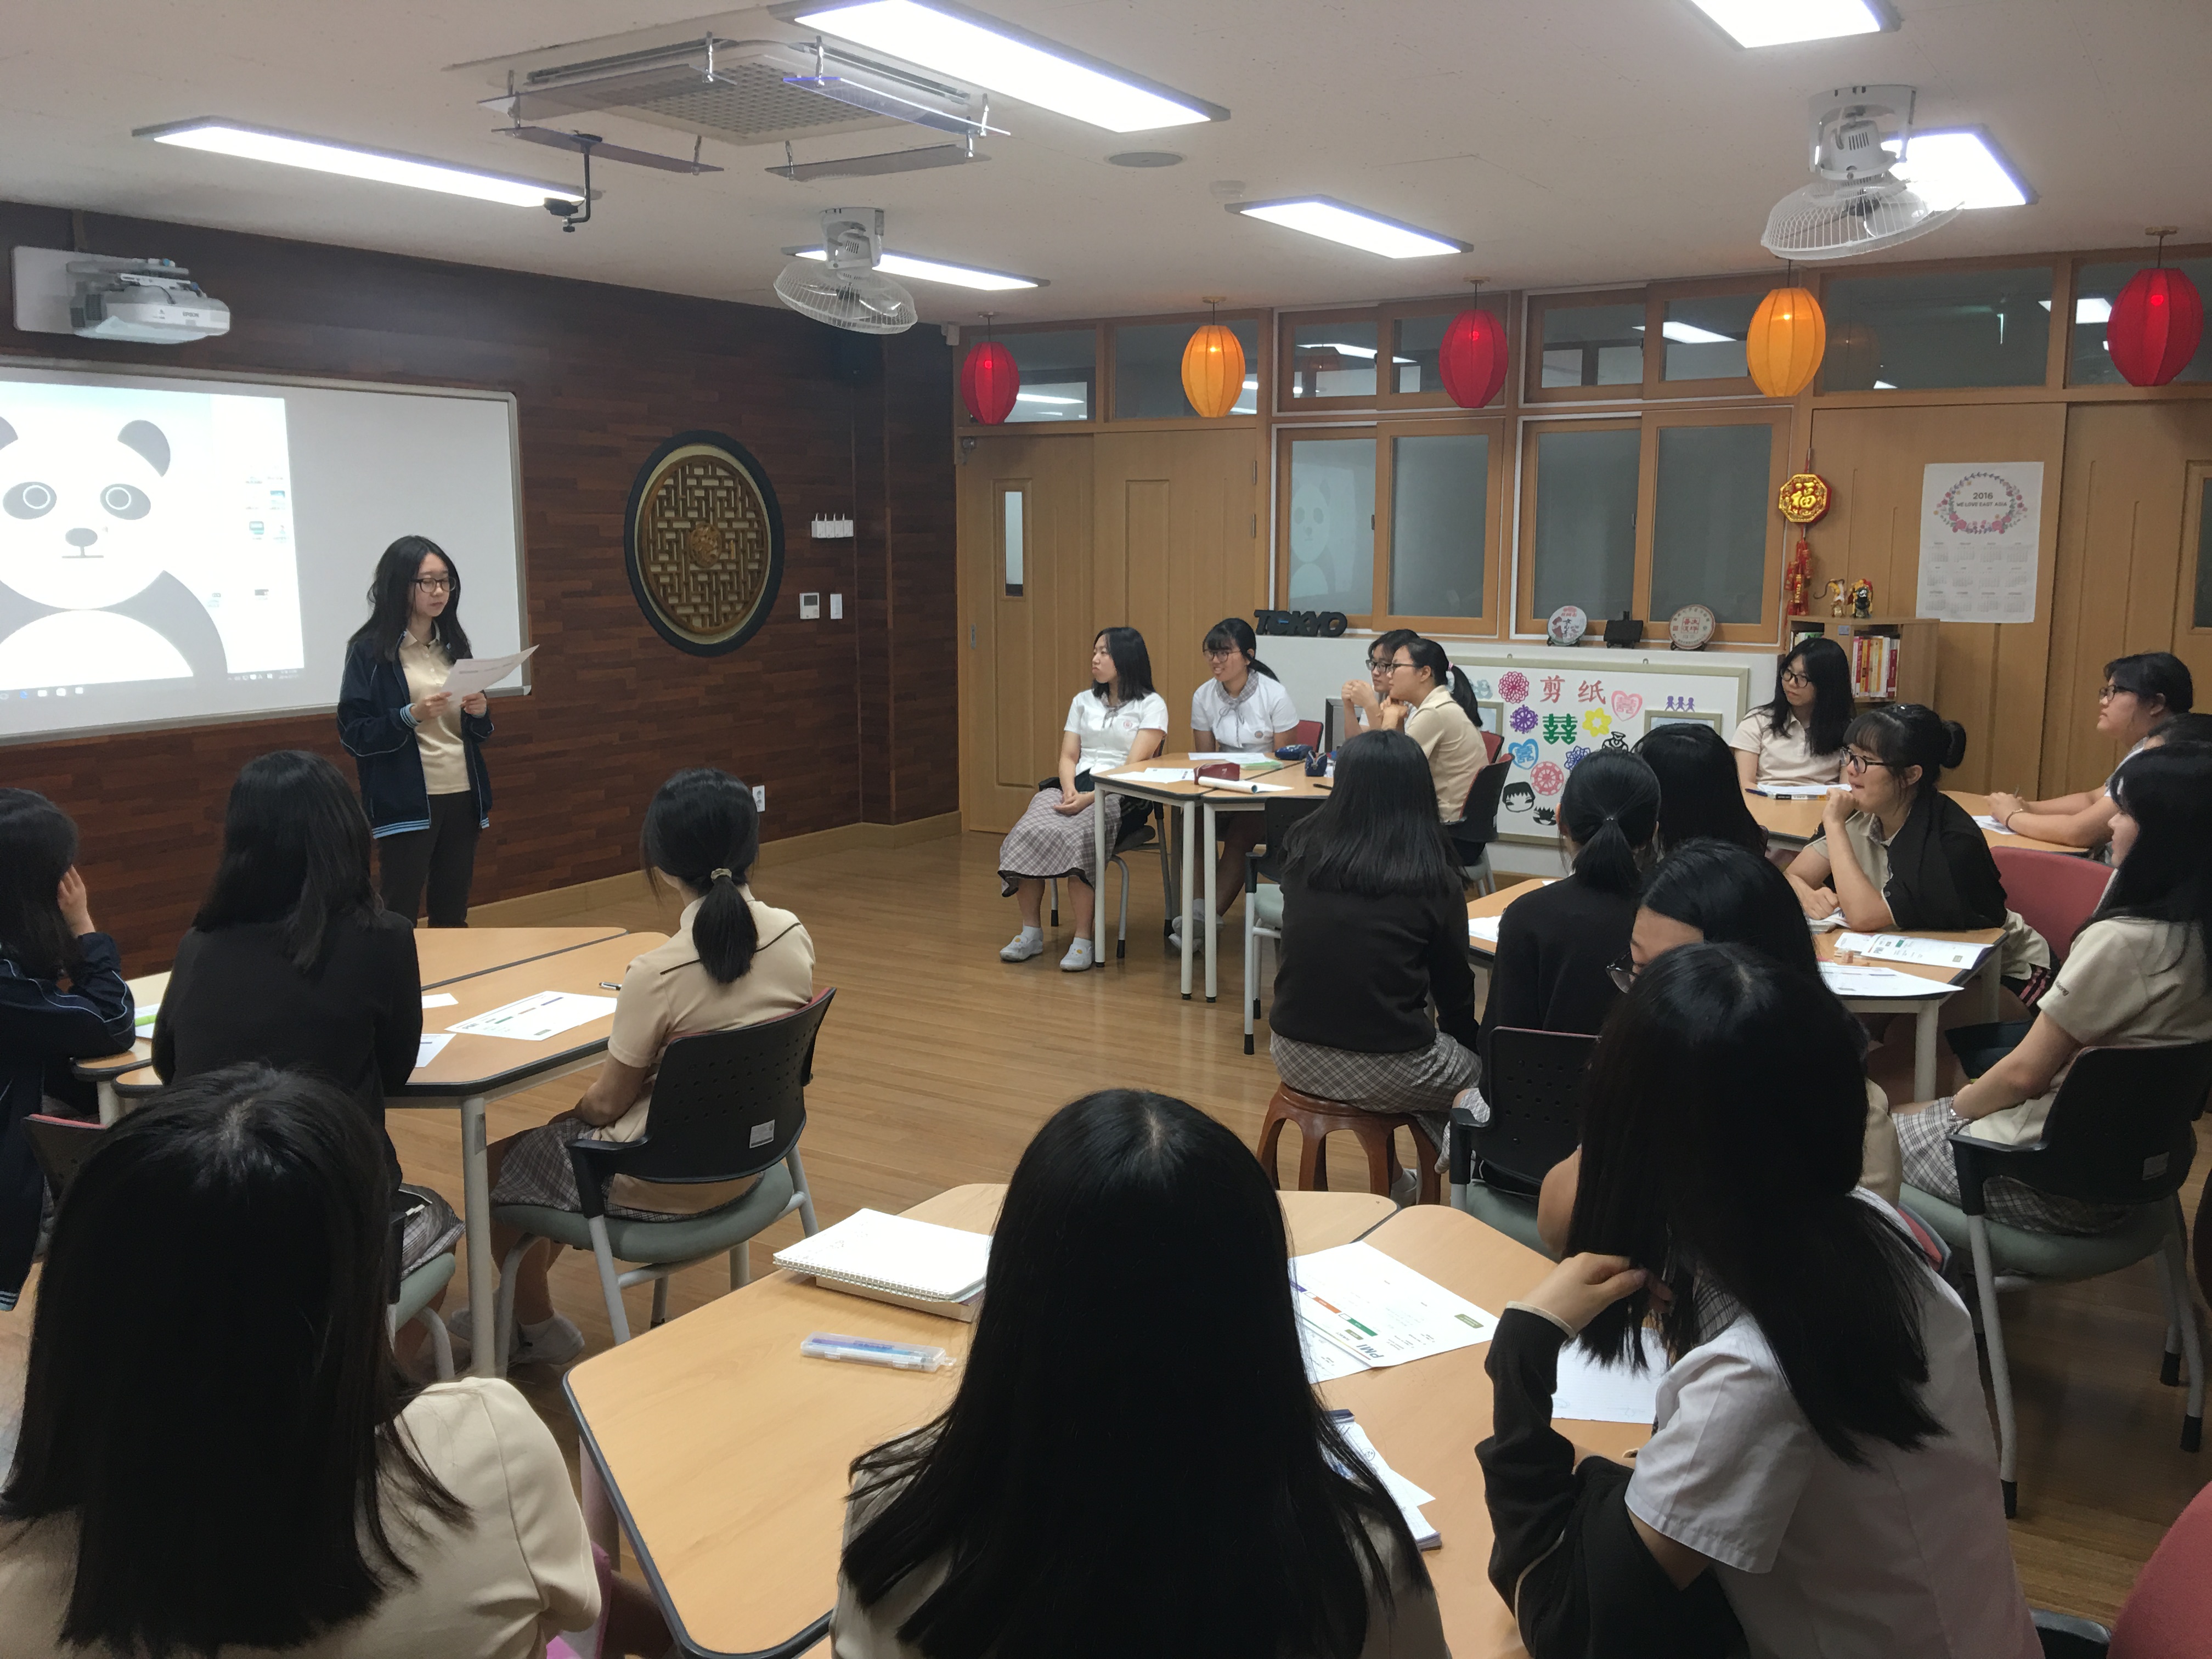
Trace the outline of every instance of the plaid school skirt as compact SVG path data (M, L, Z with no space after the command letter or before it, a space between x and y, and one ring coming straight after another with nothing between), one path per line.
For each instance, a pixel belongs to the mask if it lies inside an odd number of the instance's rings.
M1021 879L1079 878L1094 887L1098 884L1093 815L1102 810L1106 813L1106 841L1109 849L1115 842L1123 796L1111 793L1094 797L1092 803L1073 815L1063 815L1055 809L1060 795L1058 784L1039 791L1003 841L998 866L1002 880L1002 896L1012 896Z
M1984 1185L1987 1219L2024 1230L2066 1236L2093 1236L2112 1231L2125 1220L2129 1212L2124 1207L2093 1205L2039 1191L2008 1177L1998 1176ZM1918 1112L1893 1115L1899 1142L1904 1182L1954 1205L1960 1200L1956 1166L1948 1136L1960 1130L1971 1130L1971 1121L1958 1117L1947 1097Z
M1281 1080L1293 1089L1322 1100L1380 1113L1413 1115L1440 1151L1445 1146L1451 1104L1457 1093L1478 1081L1480 1066L1477 1055L1441 1030L1428 1048L1397 1054L1370 1054L1302 1042L1278 1033L1271 1036L1271 1053Z
M402 1183L399 1192L422 1202L409 1214L403 1227L402 1274L412 1273L435 1256L451 1250L462 1235L463 1223L449 1204L433 1189L410 1183Z

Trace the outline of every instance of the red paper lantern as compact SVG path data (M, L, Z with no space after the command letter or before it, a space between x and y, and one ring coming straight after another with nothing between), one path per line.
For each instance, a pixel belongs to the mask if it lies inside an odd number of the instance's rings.
M2113 366L2128 382L2142 387L2169 383L2194 357L2203 333L2204 306L2197 289L2182 270L2163 267L2137 271L2113 301L2106 326L2106 343Z
M995 425L1004 422L1013 409L1019 384L1019 369L1010 350L997 342L987 341L974 346L963 361L958 382L962 402L973 419L981 423Z
M1469 409L1484 407L1502 387L1507 371L1507 339L1505 327L1494 313L1473 307L1456 315L1446 329L1441 343L1439 369L1446 391L1456 405Z

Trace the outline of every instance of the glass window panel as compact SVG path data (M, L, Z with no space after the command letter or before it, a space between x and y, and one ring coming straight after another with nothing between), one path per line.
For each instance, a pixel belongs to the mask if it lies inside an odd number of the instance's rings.
M1002 492L1002 538L1005 593L1008 596L1019 596L1023 593L1024 548L1024 537L1025 492L1017 489Z
M2048 266L1831 279L1822 296L1828 340L1820 376L1822 392L2045 385L2053 274Z
M2121 263L2083 265L2077 275L2075 325L2070 348L2069 385L2124 384L2124 379L2112 363L2104 340L2112 301L2137 270L2154 262L2148 259ZM2209 330L2194 356L2175 378L2178 382L2212 380L2212 330ZM2212 259L2175 261L2175 267L2186 274L2202 295L2212 292Z
M1390 557L1390 608L1394 615L1473 618L1483 613L1488 475L1488 436L1478 434L1441 434L1398 437L1393 441L1393 521Z
M1375 360L1377 349L1377 325L1371 318L1366 320L1328 321L1296 325L1292 331L1291 374L1291 398L1372 397L1376 391Z
M1288 605L1296 609L1341 611L1350 616L1371 613L1376 440L1371 438L1298 440L1291 446Z
M997 337L1012 355L1019 370L1020 386L1007 423L1057 421L1080 421L1092 419L1097 369L1097 331L1085 329L1010 334Z
M2199 519L2196 558L2196 594L2193 626L2202 629L2212 627L2212 476L2200 482Z
M1118 325L1113 330L1115 374L1115 419L1195 416L1196 413L1184 392L1182 382L1182 356L1199 324L1187 322L1160 325ZM1259 349L1258 323L1249 319L1224 323L1242 345L1247 367L1243 392L1231 413L1250 413L1255 410Z
M1668 381L1748 377L1745 343L1753 314L1765 296L1758 293L1668 300L1664 305L1662 379Z
M1656 496L1650 610L1654 618L1667 618L1686 604L1705 604L1721 623L1755 623L1760 619L1765 582L1772 428L1760 424L1662 428L1656 434Z
M1543 308L1542 386L1559 387L1640 384L1643 379L1643 339L1645 309L1642 303Z
M1445 331L1457 311L1398 319L1393 326L1394 340L1391 385L1400 393L1444 391L1440 372L1440 349Z
M1631 606L1632 597L1640 436L1633 428L1591 431L1553 430L1537 433L1536 502L1534 537L1534 611L1540 622L1562 605L1575 604L1595 621L1618 617Z

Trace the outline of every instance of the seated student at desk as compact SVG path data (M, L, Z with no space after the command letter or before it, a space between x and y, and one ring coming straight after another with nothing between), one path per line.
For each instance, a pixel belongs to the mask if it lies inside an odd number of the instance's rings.
M1942 932L2002 927L2000 978L2022 1003L2033 1003L2049 981L2052 958L2046 941L2008 906L2003 884L1984 836L1965 810L1939 791L1940 775L1965 757L1965 730L1923 705L1899 704L1871 709L1855 719L1847 733L1844 777L1850 792L1826 796L1821 835L1806 845L1785 873L1807 915L1820 920L1841 910L1845 926L1863 933L1892 929Z
M1653 727L1635 744L1633 752L1652 769L1662 791L1657 846L1662 858L1692 839L1711 838L1726 842L1762 857L1767 853L1768 834L1752 814L1737 777L1731 750L1714 729L1697 721L1677 721Z
M1741 945L1758 952L1776 966L1819 981L1819 965L1809 931L1786 879L1772 863L1732 844L1706 838L1679 846L1655 868L1643 893L1635 919L1627 963L1612 971L1616 986L1625 993L1650 964L1672 950L1698 942ZM1899 1142L1881 1086L1868 1079L1860 1183L1893 1205L1900 1191ZM1582 1157L1578 1149L1551 1170L1543 1180L1538 1209L1538 1231L1551 1253L1564 1254Z
M1856 709L1846 657L1840 645L1823 635L1803 640L1784 657L1778 668L1776 696L1741 720L1730 741L1741 788L1769 784L1796 785L1831 784L1838 781L1845 731Z
M1401 732L1363 732L1340 750L1335 784L1326 803L1285 834L1282 855L1280 962L1269 1019L1273 1059L1285 1085L1318 1098L1377 1112L1415 1114L1441 1149L1454 1097L1477 1078L1472 969L1468 964L1464 875L1458 854L1436 817L1427 765L1417 744ZM1413 1173L1401 1171L1395 1184L1410 1194Z
M998 954L1006 963L1025 961L1043 953L1042 904L1047 879L1067 878L1074 937L1060 965L1064 971L1080 972L1093 966L1091 932L1098 877L1093 812L1105 812L1105 845L1114 848L1124 797L1109 792L1101 800L1092 786L1093 774L1143 762L1161 753L1169 722L1166 702L1153 689L1149 654L1142 635L1133 628L1113 626L1097 634L1090 657L1090 686L1073 698L1065 725L1057 779L1044 782L1002 842L998 866L1004 896L1017 896L1021 930Z
M1496 1539L1489 1574L1526 1631L1566 1628L1622 1632L1618 1652L1747 1653L1754 1659L2034 1659L2042 1652L2012 1559L1972 1323L1966 1307L1921 1257L1893 1209L1857 1188L1864 1080L1854 1020L1816 981L1744 946L1696 943L1669 951L1642 973L1599 1042L1587 1085L1585 1151L1565 1261L1503 1314L1485 1363L1494 1383L1492 1436L1478 1447ZM1550 1420L1556 1364L1566 1342L1614 1364L1635 1355L1648 1316L1671 1363L1658 1384L1655 1431L1629 1469L1594 1458L1580 1465Z
M1437 642L1416 635L1395 647L1388 664L1388 701L1376 701L1370 690L1351 681L1345 686L1348 708L1356 692L1371 726L1402 731L1419 745L1429 763L1438 817L1446 824L1461 821L1472 781L1487 758L1471 683Z
M1293 742L1298 718L1293 702L1273 672L1256 657L1256 639L1249 624L1233 616L1215 624L1201 642L1211 675L1193 693L1190 714L1194 752L1269 752ZM1221 842L1216 890L1220 910L1225 915L1243 888L1246 854L1260 842L1262 822L1259 813L1235 813L1218 818ZM1179 949L1182 921L1179 916L1170 923Z
M74 821L44 796L22 789L0 788L0 1313L14 1308L39 1246L47 1188L21 1124L26 1117L52 1110L46 1097L56 1089L70 1093L67 1062L127 1051L133 1041L135 1010L115 944L92 921L84 881L75 867L79 840Z
M1416 630L1401 628L1385 631L1370 641L1365 658L1369 678L1365 682L1348 680L1340 688L1340 701L1345 728L1334 735L1339 746L1362 731L1382 728L1382 708L1391 700L1390 684L1393 664L1399 647L1420 637Z
M685 904L672 938L632 960L621 987L605 1060L589 1088L568 1112L489 1148L492 1204L581 1209L568 1147L578 1138L632 1142L647 1131L654 1073L666 1048L677 1036L751 1025L802 1008L812 999L813 941L795 915L763 904L749 891L748 872L758 855L758 821L749 786L717 769L695 769L674 774L658 791L647 810L641 842L646 872L656 886L663 876L673 883ZM583 1352L583 1334L553 1309L546 1276L555 1246L540 1239L517 1264L514 1309L517 1328L509 1363L562 1363ZM755 1182L677 1184L617 1176L609 1190L609 1213L653 1219L704 1212L743 1198ZM517 1228L495 1225L492 1249L502 1263L522 1236ZM471 1326L465 1309L447 1318L457 1340Z
M1445 1659L1447 1650L1431 1580L1397 1505L1343 1439L1307 1381L1288 1279L1282 1211L1266 1175L1236 1134L1181 1100L1116 1089L1078 1099L1041 1128L1012 1174L995 1232L981 1313L952 1404L933 1422L855 1459L830 1644L835 1659L983 1659L988 1655L1132 1658L1164 1652L1364 1659ZM1149 1329L1178 1333L1171 1375L1137 1378L1099 1322L1103 1309L1139 1310Z
M2193 680L2188 666L2171 653L2154 652L2121 657L2106 665L2095 730L2100 736L2129 744L2121 763L2142 750L2155 727L2170 716L2189 713L2193 702ZM1989 792L1990 813L2014 833L2071 847L2096 848L2106 842L2114 810L2112 790L2118 768L2100 788L2034 802L2002 790Z
M1899 1108L1896 1117L1908 1182L1955 1204L1960 1192L1948 1135L1962 1129L1979 1139L2015 1145L2039 1138L2060 1082L2075 1054L2087 1047L2157 1047L2212 1040L2212 980L2208 980L2206 949L2212 918L2212 746L2185 743L2143 750L2117 773L2111 840L2117 870L2100 904L2074 939L2066 963L2035 1007L2033 1021L2020 1044L1949 1099ZM2130 1213L2045 1194L2002 1176L1988 1182L1985 1194L1990 1218L2030 1231L2079 1235L2110 1231Z
M0 1659L47 1659L67 1653L289 1653L301 1659L538 1659L552 1633L591 1626L601 1607L591 1548L559 1448L530 1404L507 1382L465 1376L419 1389L403 1385L386 1338L388 1194L380 1180L386 1152L358 1104L325 1081L243 1065L197 1077L109 1128L72 1180L40 1288L18 1449L0 1504Z
M411 921L380 907L371 874L369 826L351 788L331 761L303 750L260 756L242 768L228 795L220 863L191 927L180 940L153 1033L153 1066L159 1078L172 1083L248 1060L314 1073L339 1086L372 1125L384 1157L387 1192L401 1186L399 1161L385 1131L386 1093L406 1085L416 1062L422 1015L416 949ZM407 1222L402 1271L410 1271L454 1245L463 1228L453 1208L428 1187L404 1188L424 1201ZM421 1328L411 1325L400 1339L410 1357Z
M1650 767L1633 755L1601 749L1569 773L1558 814L1561 849L1571 873L1516 899L1503 911L1482 1025L1486 1032L1502 1027L1595 1034L1620 995L1607 971L1628 954L1640 884L1652 858L1662 804L1660 785Z

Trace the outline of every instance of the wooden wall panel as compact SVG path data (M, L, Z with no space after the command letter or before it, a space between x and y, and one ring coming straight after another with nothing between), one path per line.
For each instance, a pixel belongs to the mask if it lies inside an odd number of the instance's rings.
M949 350L934 331L918 330L884 349L782 311L177 226L89 216L91 250L175 257L234 307L231 334L170 350L16 332L0 319L0 354L501 389L518 398L523 459L522 498L537 692L495 704L493 829L481 847L475 897L500 899L615 873L634 866L639 815L658 782L681 766L716 763L769 787L770 837L827 829L880 812L900 821L948 810L958 735L950 690L951 538ZM316 716L0 748L0 777L51 794L80 821L95 914L121 940L132 973L164 966L211 870L226 790L242 762L277 747L312 747L345 764L330 717ZM634 472L660 439L687 427L723 430L754 451L775 487L788 528L787 568L775 618L732 656L695 659L662 644L639 613L623 572L622 519ZM0 246L70 246L70 216L58 210L0 204ZM852 603L843 621L799 622L799 591L843 592ZM815 514L854 514L856 540L813 542L806 529ZM858 452L862 432L872 434L866 499ZM366 575L380 548L350 550Z
M1929 463L2041 460L2045 469L2036 620L2029 623L1942 625L1936 705L1942 714L1966 726L1969 743L1964 764L1953 776L1959 788L2033 788L2038 774L2054 597L2053 584L2065 426L2064 405L2053 403L1815 410L1812 429L1816 468L1835 488L1835 505L1810 533L1815 591L1830 578L1871 580L1876 614L1911 614L1916 607L1919 542L1918 518L1923 469Z
M2115 657L2142 651L2172 650L2191 665L2200 704L2212 702L2212 638L2190 627L2194 593L2194 550L2182 547L2190 463L2212 461L2212 404L2172 402L2075 405L2068 420L2063 497L2060 521L2050 684L2044 726L2040 793L2047 796L2097 787L2108 775L2122 749L2094 731L2103 665Z

